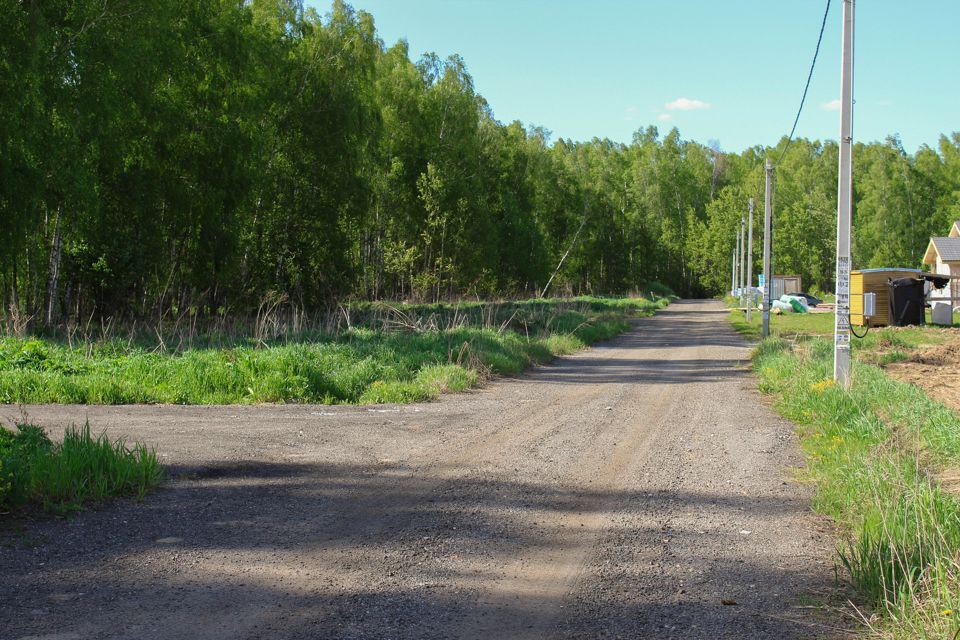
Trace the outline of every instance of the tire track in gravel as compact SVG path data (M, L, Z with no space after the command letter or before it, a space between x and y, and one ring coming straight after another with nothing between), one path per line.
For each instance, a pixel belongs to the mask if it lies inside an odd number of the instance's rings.
M568 504L568 510L539 515L537 524L553 532L543 543L531 546L505 564L499 571L500 576L480 597L484 606L482 617L466 619L451 633L451 637L468 638L508 637L513 638L537 638L553 631L569 593L583 572L584 567L600 537L609 528L611 515L618 506L615 492L619 478L636 468L639 456L646 457L650 442L649 434L634 422L625 429L602 434L594 433L591 441L600 442L611 437L618 439L613 456L606 457L595 447L576 464L575 474L591 487L591 496L575 496ZM654 394L648 407L657 415L663 414L673 399L661 394ZM513 606L518 601L525 603L522 611L515 611Z
M612 342L474 392L447 396L437 403L391 407L26 407L30 419L56 430L89 417L94 428L150 443L186 474L139 505L121 502L62 521L35 522L0 555L0 626L11 637L170 638L325 638L808 637L814 627L790 614L799 594L815 593L831 583L828 537L808 511L806 490L785 478L799 460L790 427L761 405L741 366L749 352L727 324L718 302L680 302ZM733 608L719 604L729 595L741 603Z

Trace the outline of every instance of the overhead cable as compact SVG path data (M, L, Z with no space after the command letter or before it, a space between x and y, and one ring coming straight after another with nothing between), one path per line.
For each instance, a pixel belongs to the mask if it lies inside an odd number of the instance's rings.
M785 147L781 152L776 164L779 165L791 143L802 111L811 81L818 55L823 36L830 7L831 0L827 0L822 22L812 62L809 71L799 108L797 113Z

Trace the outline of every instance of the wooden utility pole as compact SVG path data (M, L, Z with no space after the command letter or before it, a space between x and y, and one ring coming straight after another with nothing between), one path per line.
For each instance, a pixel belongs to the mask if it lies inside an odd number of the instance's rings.
M745 219L741 216L740 227L740 277L739 284L740 288L739 303L739 307L744 307L745 303L745 254L746 250L745 241Z
M746 282L748 290L747 306L746 311L746 319L749 324L752 318L753 298L752 275L753 277L752 266L753 266L752 257L753 228L754 212L754 202L753 198L749 198L748 203L748 212L749 218L747 252L747 273Z
M772 286L773 282L772 255L772 182L773 165L771 161L768 157L765 164L765 196L763 261L764 285L762 308L762 336L767 338L770 334L770 315L772 304Z
M843 0L841 92L841 123L839 155L838 201L836 277L836 295L834 381L844 389L849 389L851 385L850 318L850 281L851 259L850 251L852 194L852 125L854 54L854 0Z

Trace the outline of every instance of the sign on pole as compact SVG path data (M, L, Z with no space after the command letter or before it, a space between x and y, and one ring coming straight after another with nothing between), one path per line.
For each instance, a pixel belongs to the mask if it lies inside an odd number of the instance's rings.
M837 247L836 272L836 301L834 367L834 381L844 389L849 389L851 385L850 320L850 275L851 263L850 246L852 199L852 125L854 54L854 0L843 0L841 95L841 125L839 155Z

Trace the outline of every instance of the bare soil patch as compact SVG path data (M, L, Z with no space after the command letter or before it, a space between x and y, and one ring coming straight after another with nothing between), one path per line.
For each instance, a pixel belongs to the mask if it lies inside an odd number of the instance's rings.
M888 365L885 369L891 376L902 381L913 383L927 391L934 398L960 413L960 334L945 342L919 351L907 360Z

